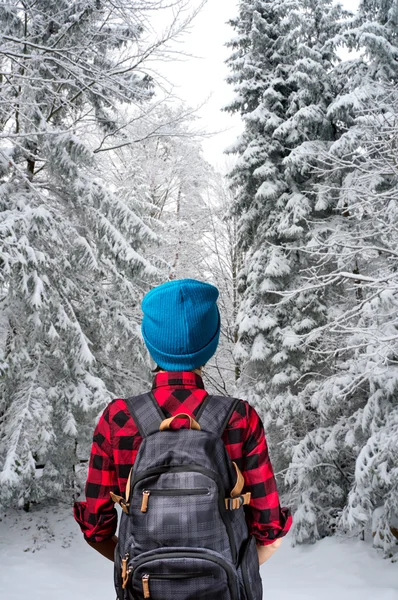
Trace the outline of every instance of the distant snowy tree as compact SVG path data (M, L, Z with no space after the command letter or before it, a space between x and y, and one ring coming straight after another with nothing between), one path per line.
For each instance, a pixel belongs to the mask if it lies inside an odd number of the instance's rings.
M234 394L236 364L232 355L235 332L235 321L237 303L236 290L236 278L239 256L236 239L236 220L225 221L229 192L226 188L224 178L211 167L202 156L201 141L204 133L197 129L195 109L182 105L158 104L155 100L140 123L126 129L129 139L136 139L135 144L123 146L116 151L117 159L112 162L112 181L122 195L129 195L131 189L142 189L150 216L151 227L158 233L159 241L145 248L145 256L159 268L160 276L163 280L191 277L215 283L220 291L219 304L222 322L221 342L217 353L206 366L204 374L207 387L215 392Z
M198 274L198 269L204 255L202 238L208 227L208 222L205 197L213 178L213 170L202 154L201 141L204 133L197 129L195 110L183 105L153 102L138 127L135 123L131 130L127 128L129 139L136 139L136 143L120 148L117 153L118 159L113 166L113 180L118 189L125 191L144 186L143 192L146 197L145 201L152 228L158 232L159 242L146 248L146 254L152 262L158 265L163 278L193 277Z
M61 488L74 487L74 465L87 455L94 417L112 396L133 392L147 384L149 374L147 358L139 332L139 302L156 269L142 252L146 244L154 242L156 236L145 220L145 188L137 186L123 197L108 183L105 155L112 161L112 148L129 142L124 131L130 117L125 107L134 107L133 120L139 118L153 94L153 84L143 68L144 61L180 29L178 13L162 39L152 40L144 31L147 10L163 8L163 0L123 1L60 0L29 3L13 0L0 3L0 236L1 350L0 413L0 502L25 505L46 495L59 496ZM40 481L35 476L35 466L45 464Z
M152 227L159 233L160 242L147 248L147 257L158 265L164 279L192 277L214 283L220 290L219 304L222 323L221 340L217 353L206 366L204 376L207 387L215 392L232 394L234 390L236 365L232 354L235 332L235 321L237 303L236 290L236 276L239 262L236 235L236 220L225 221L229 195L224 178L207 163L202 154L201 143L203 132L197 129L195 110L185 106L172 106L167 108L163 105L148 114L146 124L142 123L141 132L142 141L124 152L123 163L137 165L138 171L143 172L151 208ZM131 187L130 178L135 176L125 167L121 172L127 174L126 183L119 180L118 189L127 189Z
M208 228L202 240L202 260L200 266L202 278L207 279L217 286L220 292L218 303L221 315L221 332L218 350L206 366L205 377L215 391L222 394L234 395L236 391L236 385L239 375L239 367L235 359L233 351L237 340L237 333L236 320L239 302L237 289L238 273L241 268L242 254L238 243L237 230L237 218L231 218L227 217L228 212L231 201L231 193L228 187L227 179L220 173L215 172L209 186L205 207L207 216Z

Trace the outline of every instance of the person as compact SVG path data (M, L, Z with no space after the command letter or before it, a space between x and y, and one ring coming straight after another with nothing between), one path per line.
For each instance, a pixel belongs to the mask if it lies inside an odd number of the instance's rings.
M151 391L166 418L182 413L195 417L208 394L204 387L202 376L203 367L216 352L220 333L220 314L217 306L218 290L214 285L191 279L169 281L151 290L144 298L142 304L143 313L142 334L149 353L157 365ZM74 503L74 515L89 545L105 557L113 561L116 543L117 515L110 493L124 495L129 474L138 452L142 440L124 399L115 399L105 409L95 429L85 491L86 501ZM272 556L289 530L292 522L290 510L281 507L262 422L254 408L246 401L240 400L230 418L222 438L230 457L238 466L244 477L246 491L251 493L251 501L245 512L249 532L256 540L259 564L262 564Z

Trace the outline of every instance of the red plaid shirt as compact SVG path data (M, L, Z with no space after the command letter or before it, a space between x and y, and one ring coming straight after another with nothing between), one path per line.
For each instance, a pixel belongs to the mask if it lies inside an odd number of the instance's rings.
M114 536L117 525L117 513L110 496L111 491L119 495L124 495L128 476L140 446L142 439L123 399L116 399L109 404L103 413L95 430L86 486L86 502L76 502L74 508L75 519L79 524L86 539L91 542L100 542ZM247 516L250 533L254 535L258 544L266 545L285 535L290 528L292 521L288 509L280 507L278 493L261 420L255 410L245 401L240 401L230 419L222 438L229 455L242 471L246 485L244 491L251 491L252 497ZM156 374L153 385L153 393L166 418L182 412L195 417L203 400L208 395L204 388L202 378L193 372L161 372Z

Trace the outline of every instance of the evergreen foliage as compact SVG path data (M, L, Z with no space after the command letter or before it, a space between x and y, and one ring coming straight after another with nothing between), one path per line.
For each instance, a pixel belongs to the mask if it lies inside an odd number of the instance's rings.
M323 344L319 351L333 366L333 374L319 384L311 400L321 416L320 427L302 440L295 449L287 480L300 495L312 492L313 533L317 527L316 502L325 474L325 462L335 472L344 503L343 509L326 516L334 526L362 532L371 530L374 544L390 554L397 545L391 529L398 515L397 475L396 460L398 449L397 443L396 326L395 252L397 236L395 225L397 192L395 135L397 119L397 69L394 58L398 48L394 46L396 6L393 2L379 4L363 2L360 6L358 15L344 37L360 53L358 57L340 66L341 71L350 73L342 93L330 107L330 113L340 117L343 133L324 158L321 193L325 195L332 193L338 197L337 210L340 214L333 226L312 248L313 256L317 256L317 272L310 277L313 284L325 288L340 282L342 286L340 310L332 312L329 325L323 330ZM317 471L323 475L318 484L314 475ZM329 264L335 264L335 270L326 269ZM300 524L302 510L296 522Z
M240 156L230 178L236 197L232 210L239 218L239 242L246 252L240 287L242 298L238 319L239 333L236 355L243 365L241 385L254 404L261 409L274 450L273 459L278 471L287 467L293 445L316 423L317 417L302 392L311 376L325 368L302 344L301 337L326 321L326 302L322 291L310 290L286 300L283 295L287 291L301 286L301 270L311 266L305 248L311 245L314 232L311 220L315 218L325 219L330 216L330 208L318 200L317 189L320 180L314 173L319 154L339 136L339 124L328 116L328 109L338 92L338 84L333 76L333 66L338 61L336 46L332 39L341 33L344 16L341 8L328 1L283 3L258 1L241 3L241 16L234 24L239 36L231 44L234 51L230 63L233 73L230 79L238 95L229 110L241 112L245 125L245 132L232 150Z
M397 117L396 2L362 2L357 15L351 19L331 2L240 2L241 16L234 24L239 36L232 42L231 81L238 95L230 110L242 113L246 130L231 151L238 153L238 162L230 177L235 196L231 211L239 217L239 238L245 249L245 264L241 274L241 308L238 316L239 338L236 352L243 365L242 387L263 412L277 468L286 473L285 488L296 509L292 534L297 542L312 541L341 529L372 530L374 543L390 554L397 543L390 528L397 518L397 436L395 247L396 161L395 137ZM344 46L356 54L343 61L338 60L338 48Z

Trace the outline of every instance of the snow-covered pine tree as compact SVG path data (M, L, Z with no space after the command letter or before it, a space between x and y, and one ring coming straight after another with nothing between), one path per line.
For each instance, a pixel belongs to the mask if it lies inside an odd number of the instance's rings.
M75 464L87 456L94 418L112 395L133 392L147 383L147 359L142 346L138 327L139 303L145 284L156 271L140 250L146 242L154 240L155 235L145 223L132 193L127 204L107 183L107 173L100 169L97 158L123 135L122 108L133 103L140 111L152 94L151 80L142 70L142 61L161 45L142 36L145 10L162 6L159 0L144 0L138 6L134 1L80 0L40 1L33 3L10 0L0 3L0 125L1 336L0 425L0 502L25 505L46 495L58 497L62 488L73 486ZM37 466L44 465L40 480L36 476Z
M396 164L396 146L398 86L396 23L398 16L397 2L362 2L358 15L344 37L359 55L341 64L338 70L348 76L341 94L331 106L328 113L340 119L344 133L324 157L323 180L329 183L331 173L341 181L332 192L338 196L335 226L312 247L313 254L318 256L318 267L309 277L308 284L323 288L344 281L341 306L323 332L322 356L329 359L335 372L321 383L313 395L312 403L321 417L320 427L306 436L295 448L288 481L299 493L318 488L319 469L339 469L348 485L343 511L328 514L327 518L341 527L363 532L372 531L374 543L389 555L397 545L391 529L398 516L398 473L396 457L398 453L397 327L396 259L397 241L396 223L398 186ZM337 267L328 273L324 267L332 265ZM330 186L324 185L325 194L330 194ZM301 515L295 516L306 519L305 509Z
M325 321L326 311L324 299L315 290L301 294L292 301L284 300L282 292L295 288L300 280L300 271L307 263L306 254L297 248L310 242L312 233L310 219L317 213L324 218L328 217L327 207L318 205L316 187L318 182L311 169L316 163L320 149L328 146L338 136L337 125L327 117L327 110L337 93L332 68L337 59L335 46L331 40L340 32L344 18L342 9L329 1L280 3L275 1L240 1L240 16L233 24L239 36L231 43L233 54L229 61L232 72L230 79L238 95L229 109L241 114L245 124L245 131L232 150L240 156L230 177L236 197L232 210L240 216L239 227L240 243L245 252L241 289L242 298L239 316L239 339L235 353L243 365L241 382L247 396L262 411L273 447L273 457L277 470L286 467L292 445L313 427L316 418L312 409L300 395L309 374L324 368L303 348L300 336Z

